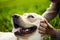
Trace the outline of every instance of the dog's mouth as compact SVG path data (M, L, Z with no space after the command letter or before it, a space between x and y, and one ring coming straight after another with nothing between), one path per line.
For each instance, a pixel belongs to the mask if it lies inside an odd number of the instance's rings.
M33 26L29 28L25 28L22 26L15 23L14 22L14 27L19 28L20 28L16 33L15 31L15 35L18 36L23 36L23 35L32 33L36 31L37 27L38 26Z

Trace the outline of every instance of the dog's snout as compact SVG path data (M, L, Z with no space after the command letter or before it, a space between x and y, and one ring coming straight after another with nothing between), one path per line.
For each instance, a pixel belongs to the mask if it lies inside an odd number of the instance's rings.
M19 18L19 16L18 15L14 15L11 17L15 18Z

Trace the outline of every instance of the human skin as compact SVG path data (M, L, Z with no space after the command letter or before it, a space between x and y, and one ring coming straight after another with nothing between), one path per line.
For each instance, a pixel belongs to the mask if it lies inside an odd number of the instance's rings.
M57 32L55 28L53 27L51 27L53 26L49 24L47 20L39 22L41 23L39 29L40 30L39 33L43 34L41 35L49 34L53 36L56 35L56 31Z
M50 6L46 11L47 12L44 12L42 16L47 19L44 20L46 21L41 21L41 24L39 29L40 31L39 32L44 35L47 34L49 34L53 36L56 35L57 31L57 29L56 29L50 24L49 23L50 21L56 17L59 12L60 8L60 0L49 0L51 1L51 5Z

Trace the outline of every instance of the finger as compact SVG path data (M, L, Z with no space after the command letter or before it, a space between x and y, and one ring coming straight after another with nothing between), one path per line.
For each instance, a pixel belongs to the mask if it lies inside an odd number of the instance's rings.
M50 25L46 19L44 20L48 27Z
M40 23L45 23L45 20L41 20Z
M45 36L45 34L41 34L41 38L43 36Z
M47 25L49 29L50 27L53 28L52 25L51 26L45 18L45 22Z
M46 29L42 27L37 28L41 31L46 31Z
M41 31L38 32L41 34L45 34L45 32Z
M44 27L42 28L47 28L47 24L45 23L40 23L40 26Z

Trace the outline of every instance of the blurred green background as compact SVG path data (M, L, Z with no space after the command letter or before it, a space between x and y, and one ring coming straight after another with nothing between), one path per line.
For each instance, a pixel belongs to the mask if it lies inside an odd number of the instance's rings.
M38 14L42 15L42 13L44 13L49 6L50 5L50 1L48 0L0 0L0 31L8 32L9 30L11 33L12 29L12 24L11 19L12 21L12 15L15 14L20 14L21 15L26 12L36 12ZM57 17L53 19L50 23L56 28L60 28L60 24L59 20L60 20L58 16Z

